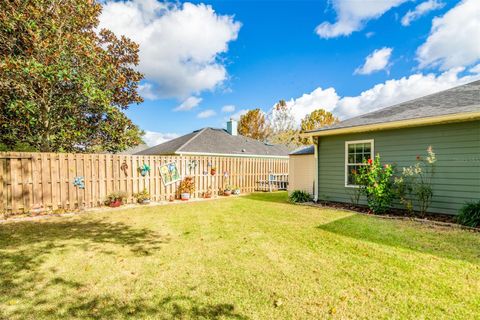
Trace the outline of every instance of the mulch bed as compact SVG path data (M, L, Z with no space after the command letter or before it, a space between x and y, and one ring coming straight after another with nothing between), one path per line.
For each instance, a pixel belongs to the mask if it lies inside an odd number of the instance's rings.
M315 203L310 202L307 205L318 207L327 207L337 209L347 210L376 217L385 219L408 220L414 221L422 223L426 223L437 226L450 227L459 228L476 232L480 232L480 228L474 228L461 225L456 223L455 216L438 213L428 213L421 219L416 211L412 216L406 210L398 209L391 209L387 214L379 215L375 215L368 207L359 205L357 206L351 204L328 201L323 201Z

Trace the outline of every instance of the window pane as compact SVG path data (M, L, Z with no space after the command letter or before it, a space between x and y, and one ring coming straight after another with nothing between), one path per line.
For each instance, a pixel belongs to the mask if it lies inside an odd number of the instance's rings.
M370 153L371 151L371 143L368 143L364 144L364 153Z
M354 150L354 145L353 144L349 144L348 147L348 152L350 153L354 153L355 149Z
M362 153L363 151L363 144L355 144L355 147L356 153Z
M355 161L355 154L349 154L348 157L348 163L354 163Z
M359 164L363 163L363 154L356 154L355 163Z

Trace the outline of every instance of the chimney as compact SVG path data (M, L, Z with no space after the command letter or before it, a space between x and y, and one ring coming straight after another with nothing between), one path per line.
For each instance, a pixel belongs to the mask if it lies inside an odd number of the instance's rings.
M227 131L233 136L237 136L237 121L236 121L231 118L227 123Z

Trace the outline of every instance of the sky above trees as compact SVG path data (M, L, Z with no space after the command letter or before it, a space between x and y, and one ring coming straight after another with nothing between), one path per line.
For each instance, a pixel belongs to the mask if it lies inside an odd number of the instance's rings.
M298 124L305 115L320 107L343 119L472 81L480 77L480 0L410 0L359 1L353 0L312 1L267 0L259 1L201 1L171 3L152 0L132 0L123 2L105 1L99 25L112 30L118 35L125 35L140 44L140 62L138 69L146 75L140 91L146 103L128 109L127 115L146 132L145 140L150 144L155 144L205 126L223 127L228 118L237 117L249 109L259 108L268 113L280 99L285 99L292 111Z

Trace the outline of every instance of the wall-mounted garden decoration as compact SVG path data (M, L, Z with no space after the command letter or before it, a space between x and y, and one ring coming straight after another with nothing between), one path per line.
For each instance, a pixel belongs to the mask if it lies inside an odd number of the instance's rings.
M206 170L204 170L203 173L204 176L207 176L208 175L208 171Z
M141 176L145 176L150 173L151 170L150 166L144 163L141 167L138 168L139 172L140 172Z
M128 165L126 161L124 161L121 166L120 169L124 172L125 176L128 176Z
M224 171L223 174L223 175L225 178L229 177L229 172L228 171Z
M216 168L215 167L211 167L210 172L211 175L214 176L216 175Z
M161 166L159 167L160 171L160 174L164 185L166 186L181 180L181 178L175 162L173 162Z
M84 177L80 176L76 177L75 176L73 183L74 186L79 188L80 189L85 189Z
M192 160L188 162L187 167L189 168L189 172L191 175L192 171L194 171L198 164L196 160Z

